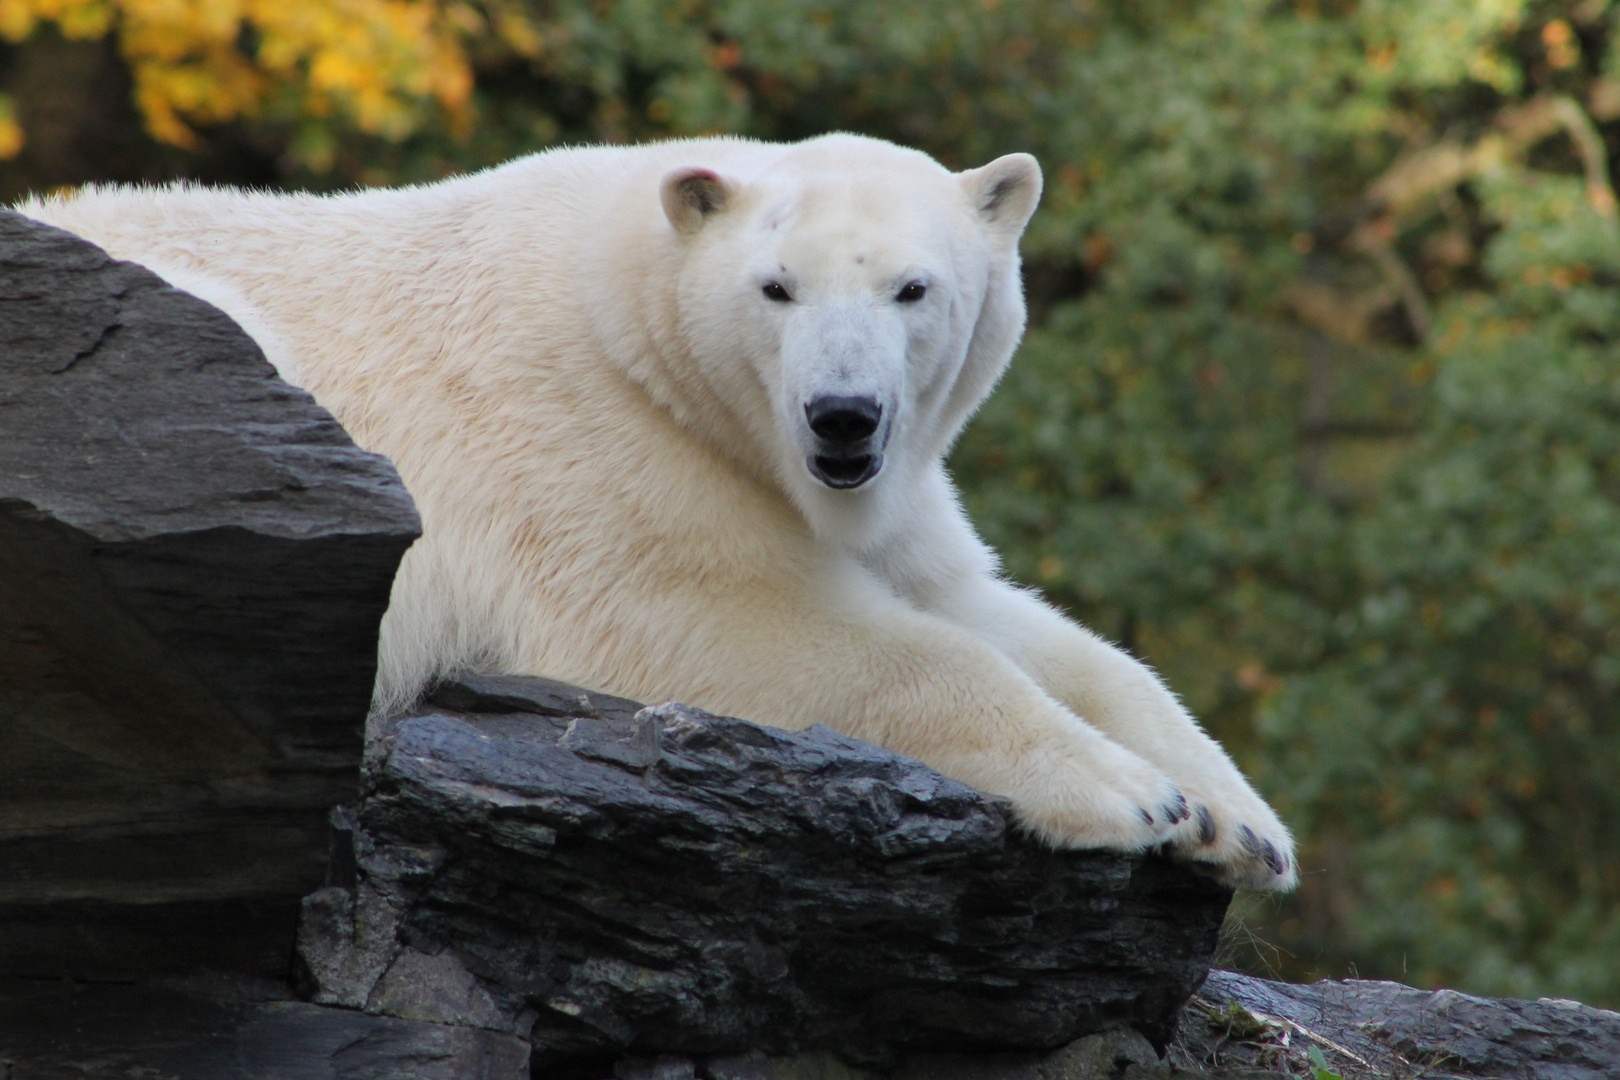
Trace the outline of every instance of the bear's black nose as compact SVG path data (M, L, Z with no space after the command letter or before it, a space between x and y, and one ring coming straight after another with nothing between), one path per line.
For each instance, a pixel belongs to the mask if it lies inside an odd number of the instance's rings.
M875 399L868 397L828 395L809 402L805 407L808 424L814 434L829 443L846 446L870 438L876 431L882 418L882 407Z

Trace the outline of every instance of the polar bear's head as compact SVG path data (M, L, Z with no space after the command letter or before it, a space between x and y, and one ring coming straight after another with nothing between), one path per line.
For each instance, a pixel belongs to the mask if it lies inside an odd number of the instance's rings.
M661 180L662 207L680 249L677 307L686 353L709 392L732 408L778 481L815 521L834 506L864 513L892 500L938 460L1002 371L1023 328L1024 311L1016 246L1040 195L1041 175L1033 157L1015 153L965 173L952 174L924 155L873 140L837 135L795 146L751 173L694 165L670 169Z

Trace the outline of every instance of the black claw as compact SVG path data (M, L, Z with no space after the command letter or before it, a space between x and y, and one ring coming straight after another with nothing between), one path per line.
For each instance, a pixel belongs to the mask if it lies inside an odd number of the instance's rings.
M1175 824L1188 818L1190 814L1185 796L1176 790L1174 802L1166 804L1161 808L1165 813L1170 823Z
M1199 829L1198 836L1199 842L1205 845L1212 844L1218 835L1213 815L1207 806L1199 805L1197 812Z
M1246 825L1239 828L1240 843L1245 852L1262 860L1277 875L1285 873L1288 865L1287 861L1270 841L1263 841Z
M1264 860L1274 873L1281 875L1286 871L1287 865L1286 861L1270 841L1264 843Z
M1148 825L1154 825L1155 820L1149 811L1139 807L1139 813Z

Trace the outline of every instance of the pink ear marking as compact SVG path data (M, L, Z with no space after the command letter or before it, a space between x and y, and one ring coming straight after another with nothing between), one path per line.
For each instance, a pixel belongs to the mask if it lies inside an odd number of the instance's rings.
M695 209L705 216L722 208L724 204L724 184L719 175L711 170L700 168L685 170L685 175L678 180L677 185L684 200Z
M661 184L661 197L666 216L678 232L688 235L696 233L709 217L725 209L732 185L712 170L700 167L677 168L666 174Z

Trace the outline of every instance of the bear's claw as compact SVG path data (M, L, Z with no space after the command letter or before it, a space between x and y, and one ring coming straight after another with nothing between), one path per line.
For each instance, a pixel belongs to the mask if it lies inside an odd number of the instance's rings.
M1198 828L1198 840L1200 844L1209 845L1214 843L1218 834L1213 814L1207 806L1200 804L1197 810Z
M1262 841L1248 825L1242 825L1239 830L1241 845L1246 853L1262 860L1277 876L1286 873L1290 861L1279 852L1271 841Z

